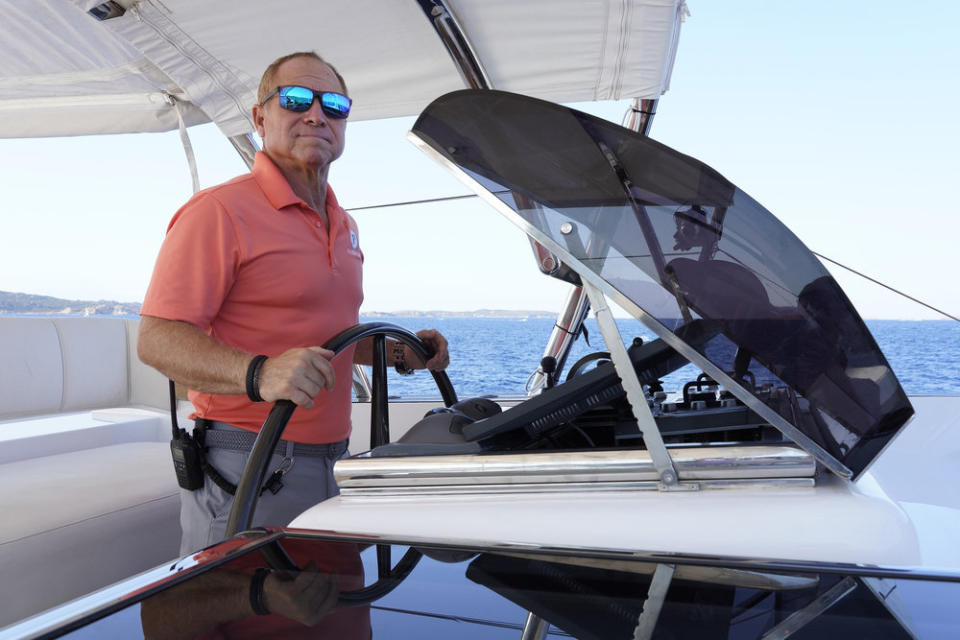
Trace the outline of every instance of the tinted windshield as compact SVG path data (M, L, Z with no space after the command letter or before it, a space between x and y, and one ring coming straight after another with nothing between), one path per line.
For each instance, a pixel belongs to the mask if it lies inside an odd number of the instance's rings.
M913 412L906 395L866 327L836 282L808 249L768 211L710 167L639 134L581 112L526 97L500 92L462 91L442 97L425 110L412 131L520 217L516 221L585 276L594 274L654 319L645 320L656 333L669 330L855 473L861 472Z

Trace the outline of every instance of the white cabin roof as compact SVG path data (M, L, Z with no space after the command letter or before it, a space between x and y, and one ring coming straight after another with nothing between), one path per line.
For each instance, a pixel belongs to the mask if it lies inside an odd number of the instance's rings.
M0 137L35 137L175 130L179 121L169 96L181 101L187 126L213 121L228 137L253 131L250 113L261 71L275 58L297 50L314 50L334 64L345 78L354 101L354 119L374 119L414 115L439 95L464 87L460 75L417 0L353 0L334 5L308 0L289 0L274 4L248 0L120 0L114 4L127 12L101 21L87 11L108 4L97 0L9 0L0 6ZM668 88L681 22L687 13L685 0L446 0L446 4L462 27L495 88L560 102L659 97Z

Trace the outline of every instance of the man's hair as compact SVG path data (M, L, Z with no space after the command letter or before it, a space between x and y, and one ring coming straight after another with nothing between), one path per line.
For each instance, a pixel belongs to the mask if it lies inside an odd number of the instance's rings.
M282 64L292 59L301 57L314 59L328 66L333 72L340 83L344 93L347 94L347 89L344 79L334 66L325 60L314 51L302 51L285 55L273 61L264 71L259 86L257 96L257 103L262 104L266 96L276 88L273 79L277 71Z

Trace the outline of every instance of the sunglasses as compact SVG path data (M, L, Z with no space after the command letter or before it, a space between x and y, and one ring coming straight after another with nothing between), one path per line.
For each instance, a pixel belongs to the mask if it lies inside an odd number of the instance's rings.
M353 102L350 98L342 94L334 92L324 92L316 91L306 87L292 85L278 87L269 93L260 104L263 106L274 94L279 94L279 104L284 109L295 112L304 112L310 109L315 98L319 99L322 110L329 118L344 119L348 117Z

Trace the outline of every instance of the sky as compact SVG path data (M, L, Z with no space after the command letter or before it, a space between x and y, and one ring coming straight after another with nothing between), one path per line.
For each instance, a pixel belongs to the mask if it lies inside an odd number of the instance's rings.
M791 2L690 0L669 91L661 98L650 136L707 163L774 213L813 250L955 315L960 315L960 205L950 196L957 184L960 92L960 49L956 36L960 2ZM141 300L169 219L190 194L190 177L178 133L0 141L1 234L0 239L0 290L82 299ZM477 199L356 211L365 258L363 311L510 309L558 310L568 286L538 274L525 235ZM405 139L413 118L350 123L345 155L332 166L330 180L345 208L470 193ZM924 319L941 317L827 263L863 317ZM202 187L211 186L246 170L236 153L212 125L190 129ZM627 101L572 105L620 123Z

